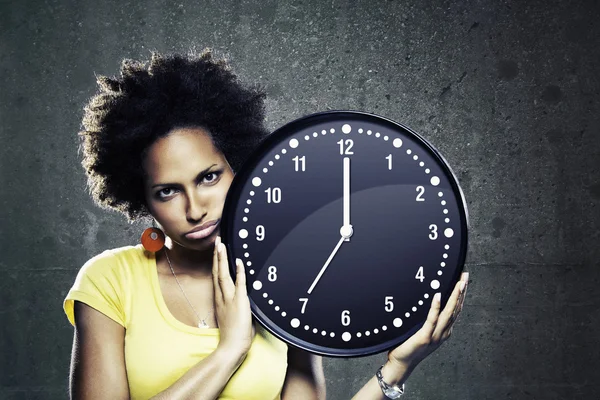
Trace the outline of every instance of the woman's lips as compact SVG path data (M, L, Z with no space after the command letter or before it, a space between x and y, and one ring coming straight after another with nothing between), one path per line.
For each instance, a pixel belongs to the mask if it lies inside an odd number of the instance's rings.
M186 239L201 239L206 237L213 233L213 232L216 228L218 226L218 222L202 230L197 231L185 234Z

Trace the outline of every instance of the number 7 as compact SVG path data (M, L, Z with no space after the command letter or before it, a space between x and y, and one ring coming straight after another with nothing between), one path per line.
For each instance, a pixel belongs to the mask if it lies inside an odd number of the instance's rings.
M308 298L300 298L299 301L303 302L303 304L301 310L301 314L304 314L305 310L308 300Z

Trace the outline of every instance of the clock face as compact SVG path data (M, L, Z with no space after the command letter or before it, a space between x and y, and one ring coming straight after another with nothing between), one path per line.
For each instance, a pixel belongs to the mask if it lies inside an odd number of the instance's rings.
M314 114L290 123L271 134L251 156L236 175L225 201L222 228L223 242L227 244L231 274L235 276L234 258L241 258L245 264L249 297L253 314L267 329L286 342L316 354L345 357L373 354L395 347L407 339L423 325L435 293L442 292L442 307L459 279L465 259L467 246L467 212L462 192L451 170L436 150L422 138L404 126L371 114L343 111Z

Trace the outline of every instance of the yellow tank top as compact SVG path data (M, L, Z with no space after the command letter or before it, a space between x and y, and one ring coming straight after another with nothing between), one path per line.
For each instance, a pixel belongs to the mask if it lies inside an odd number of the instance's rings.
M80 270L73 286L67 295L63 306L70 323L74 325L74 300L85 303L122 325L126 329L125 344L125 360L131 400L148 399L169 387L193 366L215 350L219 340L219 330L195 328L180 322L168 310L160 290L154 253L147 252L140 245L108 250L89 260ZM280 398L287 367L287 345L273 336L260 325L256 324L256 335L247 356L221 393L219 399L250 399L264 400Z

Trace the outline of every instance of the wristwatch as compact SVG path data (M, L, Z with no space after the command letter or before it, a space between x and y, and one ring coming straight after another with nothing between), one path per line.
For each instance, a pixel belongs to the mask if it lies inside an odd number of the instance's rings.
M404 394L404 383L400 388L396 385L393 386L388 384L383 380L382 372L383 364L376 373L377 380L383 393L387 398L392 399L397 399Z

